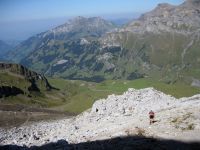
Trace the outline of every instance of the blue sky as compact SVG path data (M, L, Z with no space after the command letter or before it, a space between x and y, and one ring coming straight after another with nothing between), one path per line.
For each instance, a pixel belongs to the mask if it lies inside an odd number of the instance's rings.
M30 25L33 23L40 25L38 28L43 28L39 30L45 29L44 24L49 28L63 22L67 18L77 16L101 16L105 18L133 18L138 15L151 10L156 7L157 4L162 3L168 3L172 4L177 5L183 2L185 0L0 0L0 39L2 39L2 30L4 35L8 31L10 37L15 31L13 28L13 23L20 27L20 25L27 25L25 28L21 26L20 30L27 29L28 30L29 26L34 28L35 27ZM28 31L23 31L22 30L22 34L26 34L26 37L29 36ZM35 34L38 30L29 34ZM53 21L45 21L43 20L51 20ZM53 20L57 19L57 22ZM62 17L63 19L58 20ZM18 29L16 26L16 30ZM15 35L18 33L17 31Z
M102 15L109 14L111 15L124 13L124 14L128 13L143 12L148 11L154 8L158 3L162 3L166 2L177 5L183 2L183 0L0 0L0 14L1 22L4 21L18 21L22 20L43 19L61 17L67 16L92 15Z

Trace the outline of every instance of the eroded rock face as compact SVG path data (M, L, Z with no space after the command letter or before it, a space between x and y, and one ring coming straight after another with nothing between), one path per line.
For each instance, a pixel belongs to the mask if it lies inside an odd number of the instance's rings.
M24 125L20 127L14 128L8 130L0 129L0 143L3 145L10 144L25 145L30 146L46 144L52 142L56 142L61 139L70 143L76 143L108 139L112 139L118 137L122 137L138 135L142 135L148 137L155 137L167 139L172 139L186 141L200 141L200 120L199 116L200 100L200 94L189 98L175 99L175 98L158 91L152 88L148 88L140 90L130 89L122 95L111 95L106 99L96 101L91 109L86 111L78 116L73 118L54 121L35 123L31 125ZM152 109L156 115L156 121L153 125L149 125L148 113Z
M4 63L0 63L0 70L2 71L6 71L14 73L22 76L26 78L27 79L32 78L36 79L36 80L40 78L42 79L42 76L37 73L33 71L29 70L23 66L18 64Z
M4 63L0 63L0 73L6 73L4 72L11 73L11 75L20 77L26 79L24 80L28 80L31 84L29 88L31 92L32 91L39 91L39 89L36 84L37 81L41 80L43 83L46 89L49 90L52 88L48 82L48 80L44 77L46 76L42 75L30 70L23 66L19 64Z
M159 34L164 32L168 32L173 33L171 32L187 35L187 34L191 34L197 30L199 29L200 19L200 15L198 15L200 11L199 2L199 1L192 0L184 3L182 5L176 6L171 5L167 4L159 4L156 9L150 12L146 13L139 18L139 20L134 21L129 24L125 29L125 31L130 31L136 33L142 34L145 32L147 32Z
M197 6L199 3L200 5L200 1L198 0L186 0L185 4L189 5L188 4L196 6L195 5Z

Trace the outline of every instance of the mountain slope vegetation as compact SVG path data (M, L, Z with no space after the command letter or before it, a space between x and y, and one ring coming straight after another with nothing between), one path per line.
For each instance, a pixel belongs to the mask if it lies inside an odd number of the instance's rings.
M76 80L66 80L58 78L47 78L44 76L28 69L20 65L16 64L12 64L0 63L0 106L5 107L11 107L10 105L18 107L23 104L23 108L31 109L29 107L47 108L59 111L69 112L75 114L79 113L91 107L93 103L97 100L101 98L106 98L110 94L121 94L129 88L133 88L140 89L148 87L153 87L163 92L174 96L178 98L186 96L191 96L200 92L199 88L194 88L182 83L176 83L172 85L157 81L149 78L133 80L110 80L104 81L100 83L90 82Z
M51 86L50 84L44 75L42 75L30 70L23 66L18 64L4 63L0 63L0 104L20 104L32 106L47 107L49 107L57 105L62 104L63 99L62 99L64 96L60 94L59 90Z
M111 23L100 18L89 18L79 17L72 20L65 24L48 31L32 37L17 47L8 58L14 58L14 60L41 73L54 77L61 77L67 79L77 79L89 81L94 81L98 82L109 79L126 79L130 80L149 77L171 84L181 81L191 85L200 86L200 72L199 68L200 64L200 44L199 40L200 30L200 11L199 3L194 0L189 0L178 6L166 4L160 4L153 10L143 15L138 19L127 24L121 28L117 28Z

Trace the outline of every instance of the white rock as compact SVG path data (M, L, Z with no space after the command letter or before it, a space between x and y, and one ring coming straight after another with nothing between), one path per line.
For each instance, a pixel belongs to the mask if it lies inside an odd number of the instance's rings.
M41 121L43 122L34 123L30 125L24 125L20 127L11 129L7 132L5 129L0 129L0 133L1 145L12 144L23 145L25 142L27 146L37 145L41 145L45 143L55 142L61 139L65 139L70 143L75 143L82 142L105 139L118 136L126 136L127 134L136 135L140 132L144 135L172 139L189 141L195 139L196 141L200 141L200 130L200 119L199 115L200 111L200 95L196 95L192 97L188 98L175 99L173 96L167 95L152 88L140 89L142 90L129 89L121 95L111 95L106 98L108 99L102 99L97 101L93 104L92 108L73 118L48 122ZM156 115L155 119L157 122L150 126L149 123L148 112L151 110L155 111ZM38 140L34 140L33 135L37 136ZM25 134L26 138L19 139ZM187 138L183 137L187 136Z

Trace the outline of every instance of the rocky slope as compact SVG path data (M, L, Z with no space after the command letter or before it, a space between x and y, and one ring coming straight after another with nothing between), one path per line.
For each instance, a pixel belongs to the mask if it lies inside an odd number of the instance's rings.
M181 141L196 141L200 142L200 120L199 116L200 108L200 95L196 95L192 97L187 98L175 99L175 98L160 92L152 88L149 88L140 90L130 89L122 95L111 95L106 99L96 101L91 109L76 117L69 119L65 119L56 121L35 123L30 125L24 125L20 127L9 129L11 130L0 129L0 141L1 145L12 144L32 146L35 145L42 145L46 143L55 142L61 139L70 143L76 143L107 139L113 139L117 137L131 136L135 135L165 139L173 139ZM155 123L149 126L148 113L152 109L156 114Z
M129 31L137 33L153 32L154 33L171 32L183 34L188 34L193 33L199 31L200 19L200 15L199 17L200 11L200 5L199 1L193 0L185 0L187 1L178 6L174 6L166 3L160 4L159 4L157 8L150 12L143 15L136 21L134 21L129 24L125 28L126 31Z

